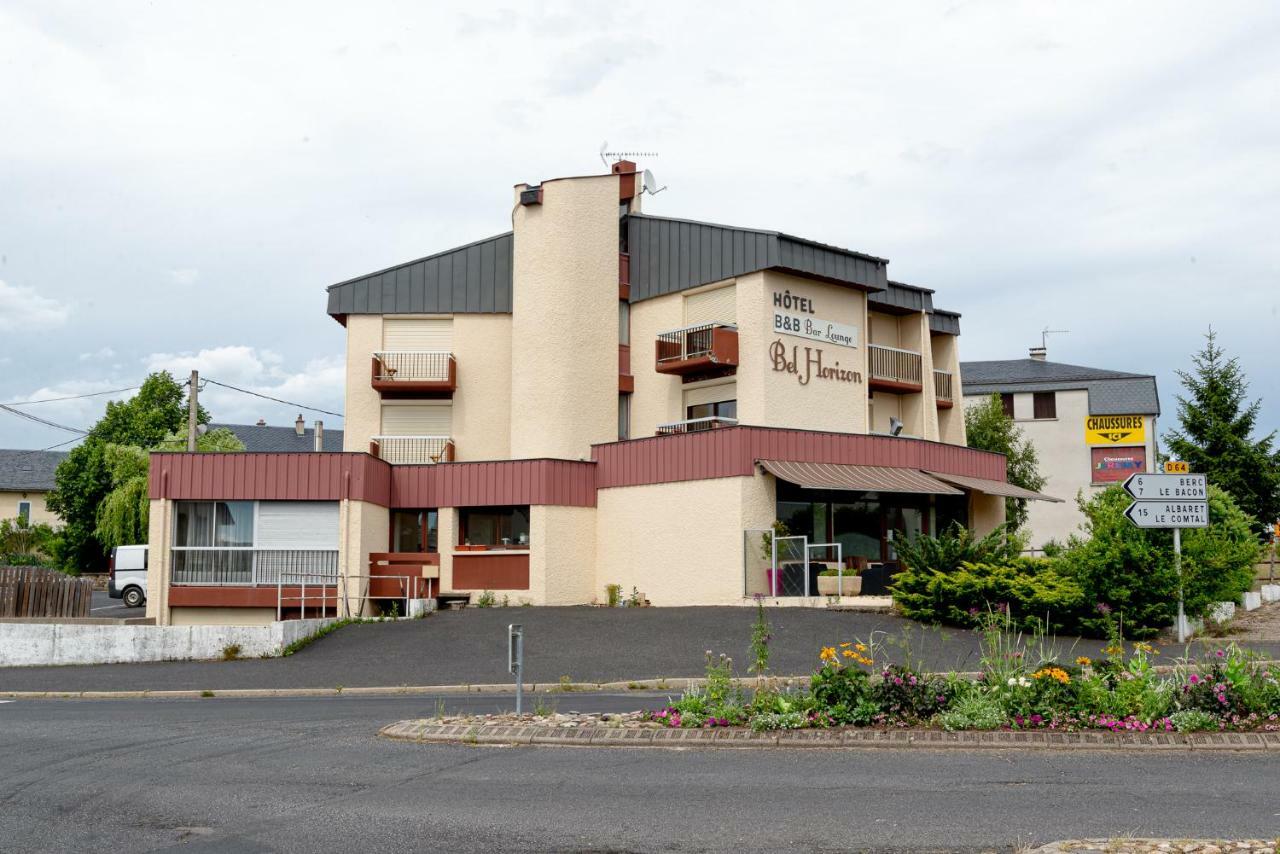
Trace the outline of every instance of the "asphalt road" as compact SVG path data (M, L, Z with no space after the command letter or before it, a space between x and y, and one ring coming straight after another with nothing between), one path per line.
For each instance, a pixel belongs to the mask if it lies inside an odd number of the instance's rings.
M347 626L286 659L0 669L0 691L87 690L132 690L387 686L500 683L510 681L506 669L506 625L517 621L525 626L526 681L555 682L566 676L574 681L593 682L702 675L706 650L731 654L740 673L746 672L753 609L738 607L611 609L581 607L448 610L421 620ZM773 627L771 670L789 676L813 670L820 646L856 639L879 641L891 657L938 671L977 669L980 656L977 635L967 630L929 628L891 615L839 612L821 608L775 608L768 614ZM1066 638L1056 641L1063 659L1096 654L1104 642ZM1280 644L1257 643L1258 648L1280 655ZM1173 648L1165 656L1181 654Z
M128 608L123 605L121 599L114 599L109 596L106 591L94 591L92 594L90 616L94 617L115 618L140 618L146 616L145 603L142 607L134 608Z
M384 722L434 713L435 698L338 698L160 701L18 701L0 705L0 849L7 851L146 851L176 848L205 852L440 851L662 851L666 852L820 850L907 851L1003 851L1058 838L1126 835L1268 837L1280 830L1280 764L1267 755L1208 753L981 752L774 750L653 750L432 746L378 740L373 734ZM571 695L562 701L582 710L634 708L638 697ZM495 707L502 697L445 697L450 707Z

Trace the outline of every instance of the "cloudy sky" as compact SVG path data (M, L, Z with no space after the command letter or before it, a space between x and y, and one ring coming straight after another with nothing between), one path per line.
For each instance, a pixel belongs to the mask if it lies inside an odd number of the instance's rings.
M1050 326L1050 359L1158 375L1169 427L1181 369L1211 323L1248 371L1268 430L1280 427L1280 374L1275 367L1280 314L1280 5L1162 2L1042 4L975 2L900 4L628 4L429 4L5 2L0 6L0 396L2 404L135 386L148 370L191 371L265 394L341 412L343 329L325 314L325 285L507 229L512 184L597 170L601 147L659 152L644 161L670 189L645 204L654 213L782 230L890 258L891 277L936 289L936 305L962 312L964 359L1021 358ZM298 409L210 387L205 400L218 420L291 424ZM0 413L0 447L48 447L73 435ZM23 407L51 421L86 428L101 413L104 397Z

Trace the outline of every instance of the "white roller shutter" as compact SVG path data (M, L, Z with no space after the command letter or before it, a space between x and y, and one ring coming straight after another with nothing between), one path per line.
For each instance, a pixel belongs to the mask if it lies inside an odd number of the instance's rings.
M703 404L721 402L736 399L736 382L732 382L684 390L684 405L687 411L688 407Z
M336 550L339 546L339 502L327 502L258 501L255 546L260 549Z
M732 285L688 296L685 299L685 325L689 326L715 322L736 324L736 287Z
M436 404L383 404L382 411L382 436L450 436L452 407L450 403Z
M385 351L411 351L450 352L452 348L452 320L448 318L438 319L385 318L383 329L383 347Z

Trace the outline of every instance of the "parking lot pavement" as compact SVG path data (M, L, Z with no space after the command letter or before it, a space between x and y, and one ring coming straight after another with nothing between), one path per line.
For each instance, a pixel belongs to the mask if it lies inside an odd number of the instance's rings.
M680 750L480 747L397 743L374 736L379 726L401 717L432 714L432 699L335 697L279 700L21 701L0 706L0 849L8 851L147 851L173 848L206 852L435 851L463 852L556 851L774 852L787 850L930 852L1019 851L1053 839L1115 836L1262 837L1276 831L1280 765L1269 755L1233 754L978 751ZM583 695L573 701L610 703Z
M273 659L0 669L0 691L215 690L221 688L303 688L508 683L506 641L507 624L522 623L525 629L526 682L554 683L565 677L580 683L702 675L706 651L730 654L739 673L745 675L754 609L733 607L610 609L583 607L474 609L442 612L420 620L351 625L316 642L289 658ZM877 640L892 659L939 671L977 669L980 656L977 635L967 630L930 628L890 615L832 611L824 608L772 608L771 673L789 675L809 673L816 666L819 647L853 639ZM1097 654L1103 642L1061 639L1056 643L1064 659ZM1275 655L1280 644L1260 645ZM1168 657L1180 651L1165 649Z
M108 618L139 618L147 616L145 605L135 608L128 608L124 606L121 599L114 599L109 596L106 591L93 591L90 608L90 616Z

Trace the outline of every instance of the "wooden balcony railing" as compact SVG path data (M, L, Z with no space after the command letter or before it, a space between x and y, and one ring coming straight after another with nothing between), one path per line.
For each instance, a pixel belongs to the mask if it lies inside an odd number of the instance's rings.
M945 371L935 370L933 374L936 405L941 408L949 408L954 406L952 373Z
M738 331L735 325L723 323L707 323L661 333L657 337L655 352L655 370L660 373L683 375L699 374L709 377L734 373L739 362Z
M393 465L406 464L431 464L454 461L454 444L451 438L446 436L375 436L371 438L369 453Z
M385 396L397 396L448 397L456 390L457 382L456 360L451 353L438 351L384 351L373 354L371 383L373 388Z
M900 393L918 393L923 390L922 369L922 359L920 353L902 349L872 344L868 346L869 364L869 384L872 389Z

